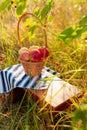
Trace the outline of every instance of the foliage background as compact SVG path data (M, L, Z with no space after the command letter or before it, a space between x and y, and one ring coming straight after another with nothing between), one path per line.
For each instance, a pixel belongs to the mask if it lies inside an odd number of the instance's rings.
M4 55L6 59L6 62L0 62L0 69L3 69L14 64L15 64L19 63L18 58L18 51L20 47L18 43L17 30L17 23L20 16L25 12L31 12L35 14L41 21L42 23L46 25L47 36L48 40L48 46L50 50L50 56L46 62L46 66L49 66L50 68L60 72L60 77L65 80L73 84L73 85L77 85L81 90L85 92L84 97L80 100L79 107L79 109L75 108L76 110L75 112L71 112L69 109L66 111L62 111L58 113L58 117L62 116L56 121L49 117L52 115L46 115L47 113L36 114L35 108L40 109L41 106L37 108L37 104L35 107L35 102L31 101L26 108L23 106L24 113L23 111L21 119L20 117L20 112L18 116L17 115L19 111L18 109L16 115L15 114L15 106L20 106L19 104L11 105L9 108L12 113L10 116L6 117L1 112L1 119L0 123L1 125L1 129L24 129L33 129L33 125L37 130L42 128L41 127L42 125L43 129L54 129L59 127L60 130L70 129L77 130L83 130L87 129L86 117L85 115L83 120L82 116L77 116L85 113L87 116L86 112L87 108L85 105L87 96L87 88L86 90L87 84L87 8L87 0L60 0L54 0L56 1L50 0L3 0L1 1L0 2L0 30L1 28L0 37L0 55ZM25 21L26 26L23 25L25 24L21 24L21 34L24 46L29 46L29 42L30 40L30 44L34 44L43 45L44 39L42 32L41 33L39 29L38 28L35 35L35 29L38 24L38 23L35 19L34 24L33 24L26 22ZM25 30L29 25L31 29L24 35L25 34ZM33 122L27 115L27 112L33 118ZM33 111L28 112L29 108L29 104ZM78 126L74 124L74 120L78 122ZM9 128L9 124L11 121L12 126ZM13 121L12 120L13 115L14 117L15 115L15 120ZM6 106L4 112L6 112L6 108L8 108L8 106ZM4 120L6 124L6 128L5 128L4 124ZM73 117L73 119L72 120L69 118ZM22 124L23 122L24 120L24 124ZM13 122L15 122L13 126ZM43 116L43 119L39 119L42 118ZM47 121L46 119L47 116Z

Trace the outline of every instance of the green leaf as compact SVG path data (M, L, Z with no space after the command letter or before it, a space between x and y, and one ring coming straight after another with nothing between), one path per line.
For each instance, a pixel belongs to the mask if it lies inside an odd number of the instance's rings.
M38 3L38 0L34 0L35 3Z
M9 12L11 9L11 5L9 3L8 10Z
M32 18L27 18L24 22L24 26L26 27L31 25L32 21Z
M46 6L42 9L41 14L41 19L43 19L51 9L53 4L53 0L50 0L47 5L44 5Z
M34 14L37 16L39 16L40 12L40 8L38 6L36 9L35 7Z
M75 30L71 27L70 27L66 29L62 32L60 34L58 37L58 40L61 40L65 42L66 38L69 38L71 36L74 31Z
M24 4L20 4L17 8L16 13L17 15L21 15L23 13L25 9L25 5Z
M33 32L33 34L30 32L28 32L28 36L29 40L33 40L35 38L35 34Z
M73 118L72 118L72 122L74 126L73 128L77 128L76 130L80 128L80 130L86 130L87 129L87 104L81 104L80 109L77 109L76 111L73 112ZM80 124L79 126L77 125ZM77 123L76 123L77 122ZM80 126L80 127L79 127Z
M6 0L2 2L0 6L0 13L2 11L10 4L11 0Z
M68 43L73 41L75 39L81 37L82 34L87 31L87 16L86 16L82 19L81 19L79 23L73 26L66 29L58 35L57 39L64 42L64 43Z
M36 25L34 25L30 27L29 32L31 32L31 34L33 34L35 29Z
M36 27L37 27L37 23L35 22L33 23L32 23L29 29L29 33L30 31L32 35L33 34Z
M80 26L83 25L87 24L87 16L84 16L82 20L79 22Z
M69 27L69 28L64 30L61 34L62 34L66 37L71 35L74 31L73 27Z
M24 2L24 0L19 0L19 2ZM27 0L25 0L25 1L26 1Z
M23 11L23 6L21 5L19 6L18 6L16 11L17 15L21 15Z
M54 19L55 18L51 15L50 14L47 18L48 23L49 22L52 22Z
M26 9L26 5L27 7L28 0L23 1L25 0L21 0L18 2L18 6L16 12L17 16L23 15L22 14Z

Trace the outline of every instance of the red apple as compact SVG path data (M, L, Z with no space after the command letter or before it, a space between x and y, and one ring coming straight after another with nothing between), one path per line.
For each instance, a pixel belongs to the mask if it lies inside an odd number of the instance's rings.
M30 60L29 55L29 51L23 51L19 56L20 61L21 60L28 61Z
M41 60L41 55L39 51L40 50L34 49L33 50L29 52L29 56L31 61L36 62L42 61Z
M38 50L40 51L41 55L41 57L48 57L49 56L49 52L48 47L47 49L44 45L42 48L41 46Z

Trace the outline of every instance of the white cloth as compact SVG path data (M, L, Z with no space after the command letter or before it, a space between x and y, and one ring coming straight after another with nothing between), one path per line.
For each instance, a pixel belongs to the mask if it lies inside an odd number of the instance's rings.
M31 76L26 75L22 65L20 64L16 64L18 65L14 65L5 69L1 71L0 72L0 93L3 93L11 91L12 89L18 87L23 88L27 88L42 89L46 89L48 87L48 83L50 79L49 78L46 82L46 80L47 77L51 77L57 74L58 73L50 69L49 68L44 66L40 75L33 77L29 77Z

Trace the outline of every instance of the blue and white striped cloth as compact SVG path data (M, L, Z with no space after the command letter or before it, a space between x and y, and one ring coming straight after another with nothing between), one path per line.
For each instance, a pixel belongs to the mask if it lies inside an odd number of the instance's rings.
M23 88L27 88L40 89L46 89L49 85L48 86L49 80L49 79L46 80L47 77L51 77L57 74L58 73L54 71L49 69L49 68L44 66L40 75L33 77L29 77L31 76L26 75L22 65L20 64L16 64L18 65L14 65L5 69L1 71L0 72L0 93L4 93L8 92L17 87Z

